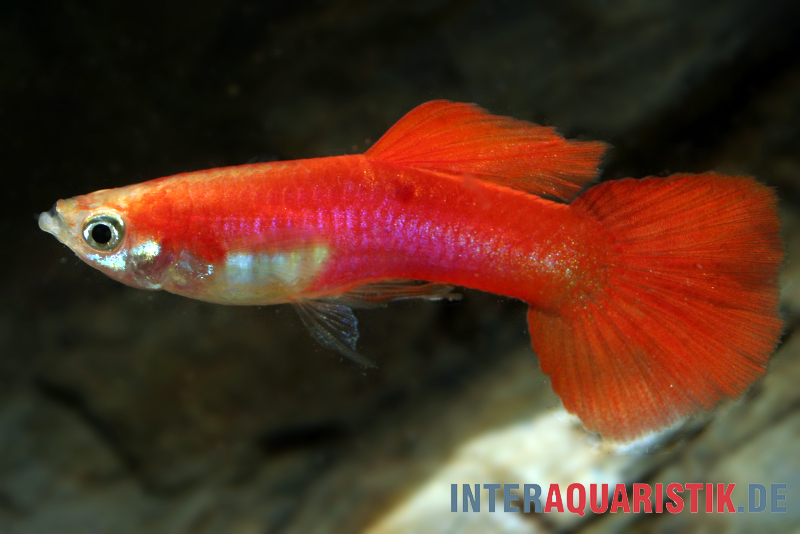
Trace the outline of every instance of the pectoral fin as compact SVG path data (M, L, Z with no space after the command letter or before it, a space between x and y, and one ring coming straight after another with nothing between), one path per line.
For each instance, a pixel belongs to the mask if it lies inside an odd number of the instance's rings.
M352 311L348 306L325 300L302 299L295 302L295 307L301 319L312 335L319 343L328 348L336 351L355 362L367 367L376 368L375 362L358 354L355 349L358 338L358 322Z
M301 319L316 340L324 346L336 351L357 363L369 367L376 367L374 362L356 352L356 344L359 336L357 320L351 308L364 308L380 306L391 300L418 298L433 300L443 299L454 300L460 299L461 295L453 292L453 286L435 283L399 279L373 282L359 286L344 293L318 299L301 299L294 302L297 311Z

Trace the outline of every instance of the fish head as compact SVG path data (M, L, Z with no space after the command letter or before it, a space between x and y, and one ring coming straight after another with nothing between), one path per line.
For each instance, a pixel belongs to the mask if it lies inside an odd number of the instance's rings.
M121 188L97 191L93 193L59 201L48 211L40 214L38 222L41 229L51 234L68 247L83 261L112 278L133 287L144 289L160 289L165 269L170 260L159 237L136 230L136 211L132 203L138 196L135 185Z

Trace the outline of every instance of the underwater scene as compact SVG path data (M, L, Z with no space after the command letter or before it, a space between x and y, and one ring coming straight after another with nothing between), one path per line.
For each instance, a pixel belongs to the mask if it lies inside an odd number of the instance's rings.
M788 0L711 2L565 0L561 2L487 1L222 1L212 2L9 2L0 7L4 194L0 375L0 533L309 534L800 532L800 319L800 64L800 4Z

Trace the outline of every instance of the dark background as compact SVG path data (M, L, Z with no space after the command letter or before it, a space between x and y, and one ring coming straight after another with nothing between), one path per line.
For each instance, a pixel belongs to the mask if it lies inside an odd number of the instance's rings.
M362 353L381 362L378 370L364 370L315 345L288 307L228 308L127 288L90 269L36 225L36 216L58 199L183 171L263 160L298 158L362 152L405 112L428 99L441 98L478 103L493 112L555 126L566 135L612 142L602 179L711 170L752 174L779 189L789 258L794 250L800 173L800 5L795 1L626 1L572 0L557 2L435 0L431 1L137 2L4 2L0 9L0 150L3 178L0 347L0 532L355 532L379 521L424 483L466 440L532 417L557 405L528 345L524 304L468 290L460 303L402 303L359 314ZM779 532L800 523L798 464L800 359L790 340L800 293L793 263L788 260L781 279L788 338L766 378L708 427L701 424L660 456L629 459L633 466L623 480L790 482L787 515L630 517L622 527L614 517L587 517L566 526L548 518L526 518L518 531L684 531L690 527L726 530L753 524ZM429 531L467 531L466 523L449 529L449 483L442 487L442 516L427 520ZM500 472L496 482L520 482ZM500 531L488 523L477 531Z

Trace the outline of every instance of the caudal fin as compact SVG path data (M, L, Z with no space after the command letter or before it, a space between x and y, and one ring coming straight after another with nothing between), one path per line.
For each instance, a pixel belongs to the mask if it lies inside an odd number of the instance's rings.
M704 174L609 182L593 187L577 199L569 208L598 221L612 243L611 264L603 277L607 282L590 294L563 306L559 313L546 313L531 308L528 318L533 347L567 409L580 417L586 426L610 439L627 440L664 427L698 411L711 408L723 398L736 396L763 372L781 334L782 324L778 314L777 272L783 256L775 193L751 178Z
M368 158L397 164L401 166L432 171L448 175L481 179L542 196L571 200L596 177L598 164L608 145L601 142L566 140L553 129L517 119L492 115L475 105L438 100L425 103L411 110L378 140L365 154Z

